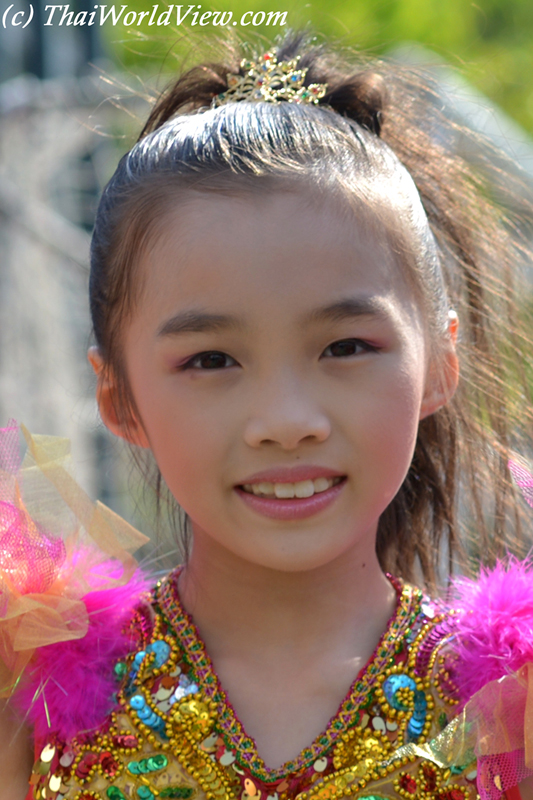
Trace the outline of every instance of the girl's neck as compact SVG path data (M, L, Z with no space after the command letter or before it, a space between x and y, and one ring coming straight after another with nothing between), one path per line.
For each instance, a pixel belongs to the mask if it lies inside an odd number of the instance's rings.
M341 657L368 660L394 609L396 601L395 591L381 570L373 546L355 548L321 568L303 572L282 572L246 562L220 546L209 537L198 532L191 558L180 576L179 589L184 607L193 617L214 661L243 651L254 652L258 657L267 659L282 651L289 657L316 657L317 653L333 649Z

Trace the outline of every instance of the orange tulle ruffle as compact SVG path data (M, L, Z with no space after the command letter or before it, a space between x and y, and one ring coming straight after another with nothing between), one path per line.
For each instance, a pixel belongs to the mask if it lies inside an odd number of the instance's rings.
M57 437L31 435L24 426L11 422L6 428L0 429L0 696L8 696L13 690L36 649L49 644L84 637L90 621L82 598L88 593L123 585L132 577L137 565L132 553L149 540L99 501L94 503L73 477L69 440ZM27 446L23 460L20 455L20 430Z

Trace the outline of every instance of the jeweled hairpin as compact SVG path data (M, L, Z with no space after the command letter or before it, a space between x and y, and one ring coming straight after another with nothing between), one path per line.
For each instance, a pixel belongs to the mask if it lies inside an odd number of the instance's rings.
M310 103L317 104L322 97L326 94L327 84L312 84L305 86L304 81L308 68L298 69L299 56L291 60L278 62L276 55L271 52L267 52L258 61L242 60L240 65L243 75L227 74L228 89L213 98L212 105L216 107L229 102L247 101L252 102L269 102Z

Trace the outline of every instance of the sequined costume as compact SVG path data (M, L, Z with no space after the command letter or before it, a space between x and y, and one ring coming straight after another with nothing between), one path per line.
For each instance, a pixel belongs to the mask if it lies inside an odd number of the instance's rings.
M31 797L108 800L167 798L287 800L321 800L349 795L400 798L432 797L453 800L475 797L476 760L457 769L442 769L429 760L415 756L408 744L422 744L444 730L458 706L441 646L450 633L450 616L436 605L424 599L419 590L392 579L398 595L397 609L366 668L357 676L339 710L322 734L294 760L277 769L268 769L257 754L254 742L244 731L220 685L194 623L181 607L173 575L158 585L152 599L153 620L148 629L135 618L137 632L145 631L128 657L113 666L117 681L117 706L100 730L65 743L50 736L39 754L32 779L34 786Z
M512 562L463 585L454 610L424 597L419 590L390 577L397 594L397 608L369 663L354 680L344 701L325 729L297 758L277 769L267 769L239 721L218 680L195 625L180 605L175 571L151 591L127 552L142 543L142 537L100 504L93 504L71 479L66 441L26 435L29 455L19 463L17 427L0 430L0 689L9 695L34 728L36 758L27 800L148 800L163 798L204 800L322 800L354 796L371 800L470 800L497 800L533 771L533 581L529 565Z

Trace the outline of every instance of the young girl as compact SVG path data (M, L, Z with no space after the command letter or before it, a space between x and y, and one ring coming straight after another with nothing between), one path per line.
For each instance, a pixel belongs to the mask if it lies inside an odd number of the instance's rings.
M518 255L508 229L484 190L482 177L451 152L453 127L435 130L425 90L383 65L348 67L301 37L291 37L276 50L247 61L200 65L181 77L157 102L136 146L123 157L100 202L93 236L90 297L96 343L89 356L98 377L98 399L103 420L115 434L152 453L168 489L188 515L192 536L187 560L149 591L126 552L136 535L100 504L93 508L71 481L64 447L26 433L29 454L21 468L15 460L17 428L4 430L4 526L13 536L2 540L4 590L2 653L18 687L12 702L28 726L2 754L4 775L17 764L9 798L24 797L26 730L33 732L35 761L28 798L110 799L323 800L346 797L458 800L511 798L530 797L532 714L527 679L533 672L533 591L527 569L514 562L463 586L453 611L405 581L417 580L431 589L456 558L458 509L474 531L473 546L490 561L507 531L517 534L519 502L506 475L510 443L520 447L520 429L511 422L510 408L523 412L519 391L521 347L511 315L509 266ZM56 499L31 504L40 480ZM17 725L7 708L2 723L6 743ZM96 556L91 537L112 560ZM519 484L528 478L515 467Z

